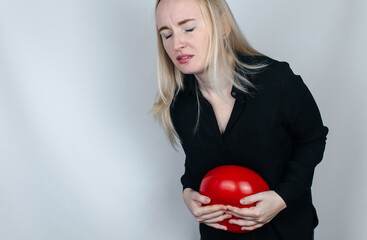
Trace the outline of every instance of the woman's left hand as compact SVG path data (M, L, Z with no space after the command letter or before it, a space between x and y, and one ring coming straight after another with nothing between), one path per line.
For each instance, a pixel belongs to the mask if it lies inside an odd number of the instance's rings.
M247 205L255 203L256 205L252 207L248 208L239 208L231 206L227 206L228 211L226 212L241 219L231 219L228 223L235 224L241 226L241 230L248 230L250 231L261 227L272 220L279 212L286 208L286 204L282 198L275 192L271 190L272 191L267 191L248 196L240 200L240 204Z

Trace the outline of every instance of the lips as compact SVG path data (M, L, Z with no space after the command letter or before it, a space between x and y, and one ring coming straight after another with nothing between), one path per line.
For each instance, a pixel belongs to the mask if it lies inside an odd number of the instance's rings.
M184 54L183 55L179 55L176 59L180 64L186 63L190 61L194 56L195 55Z

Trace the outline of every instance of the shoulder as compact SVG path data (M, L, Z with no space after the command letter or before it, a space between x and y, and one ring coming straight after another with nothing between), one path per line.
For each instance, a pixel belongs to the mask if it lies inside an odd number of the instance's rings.
M283 99L283 102L287 105L294 105L301 106L308 105L314 101L311 93L306 84L303 80L301 76L294 73L290 66L289 62L275 60L265 56L256 57L255 62L262 62L267 65L259 73L255 73L252 81L255 85L260 95L269 96L278 96L279 99Z
M293 72L290 67L289 63L285 61L279 61L264 55L257 55L253 56L242 56L238 59L242 62L249 65L264 65L264 67L258 72L263 74L265 73L267 74L288 75L293 74Z
M197 101L195 93L195 80L194 76L188 75L184 77L183 88L176 93L170 105L170 112L171 118L177 132L180 136L181 129L185 126L190 119L197 119L193 117L197 111Z
M193 76L194 75L185 75L183 81L183 88L178 90L176 93L170 106L172 110L183 107L186 105L187 101L191 101L190 100L195 91L195 80Z
M276 60L267 56L262 55L260 56L240 56L239 60L245 64L252 65L250 66L259 65L257 66L263 65L258 70L250 71L252 73L246 75L252 83L256 85L259 84L263 85L267 83L273 85L273 84L282 86L286 85L291 81L300 77L294 73L290 66L289 62ZM244 72L249 72L248 70Z

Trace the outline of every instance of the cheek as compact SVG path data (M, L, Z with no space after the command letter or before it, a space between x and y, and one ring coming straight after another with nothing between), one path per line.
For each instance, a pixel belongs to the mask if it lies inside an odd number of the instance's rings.
M169 43L165 42L164 41L163 46L167 54L170 55L170 51L171 53Z
M201 44L203 51L207 54L209 49L210 41L209 36L205 37L202 39L202 44Z
M165 43L167 44L163 44L165 50L168 55L173 62L174 53L173 49L170 45L169 43Z

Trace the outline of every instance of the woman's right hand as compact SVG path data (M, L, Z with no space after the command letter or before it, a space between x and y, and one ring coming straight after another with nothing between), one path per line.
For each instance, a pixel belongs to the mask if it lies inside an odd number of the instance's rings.
M186 188L183 192L184 201L186 205L190 211L194 216L198 222L203 223L209 226L214 228L223 230L227 231L227 227L218 223L222 221L231 217L231 214L226 214L227 208L223 205L216 205L202 206L205 204L209 204L211 199L190 188Z

